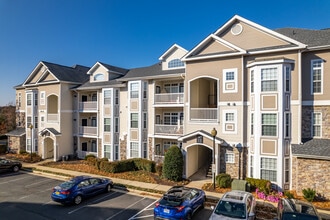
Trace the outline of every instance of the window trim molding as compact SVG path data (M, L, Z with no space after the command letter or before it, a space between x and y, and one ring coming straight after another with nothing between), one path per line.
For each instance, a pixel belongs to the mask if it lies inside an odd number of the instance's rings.
M323 87L324 71L324 60L322 59L312 59L310 65L310 95L323 95ZM321 91L316 93L317 92L313 92L314 87L313 86L314 81L313 78L313 69L314 71L313 66L314 62L319 62L317 61L321 61L321 68L320 66L321 72L321 81L320 79L321 85Z
M223 81L222 85L223 89L223 93L237 93L238 87L238 68L230 68L226 69L223 69L222 74L223 72L222 76L223 78L222 82ZM234 80L226 80L226 76L228 72L234 72ZM226 87L226 83L234 83L234 87L236 87L232 90L227 90Z

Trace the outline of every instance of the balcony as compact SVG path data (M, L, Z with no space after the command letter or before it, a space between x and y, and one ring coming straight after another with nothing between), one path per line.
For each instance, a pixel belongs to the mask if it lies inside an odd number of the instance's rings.
M183 133L183 126L181 125L164 125L156 124L155 127L155 134L170 135L182 135Z
M88 102L79 102L79 110L80 112L93 111L97 111L97 101L90 101Z
M218 108L190 108L190 120L193 121L211 122L218 122Z
M162 93L160 94L155 94L154 104L183 104L184 93Z
M79 129L79 135L84 136L97 136L97 127L84 126L80 126Z

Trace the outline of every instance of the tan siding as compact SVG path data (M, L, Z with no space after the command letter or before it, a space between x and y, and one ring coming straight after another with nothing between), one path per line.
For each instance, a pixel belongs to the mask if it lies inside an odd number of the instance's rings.
M245 50L248 50L258 48L271 47L276 46L289 45L289 43L283 41L276 37L270 35L249 25L242 22L240 23L243 27L243 30L241 34L237 35L233 35L230 30L231 27L222 34L221 33L220 37L229 42Z
M234 52L233 50L229 48L218 42L214 41L212 42L210 42L209 45L205 46L205 47L199 54L201 55L217 53L224 52Z

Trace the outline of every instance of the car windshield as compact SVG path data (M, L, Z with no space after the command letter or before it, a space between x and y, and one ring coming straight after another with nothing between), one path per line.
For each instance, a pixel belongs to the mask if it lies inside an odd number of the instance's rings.
M179 206L182 202L182 198L177 197L173 196L164 196L160 201L159 203L164 206L169 206L174 207Z
M65 182L59 185L61 188L61 189L65 190L69 189L74 186L76 182L75 182L71 180L66 182Z
M241 203L237 203L228 201L225 201L221 200L218 204L214 212L215 214L222 215L229 217L241 219L245 219L246 217L245 204Z

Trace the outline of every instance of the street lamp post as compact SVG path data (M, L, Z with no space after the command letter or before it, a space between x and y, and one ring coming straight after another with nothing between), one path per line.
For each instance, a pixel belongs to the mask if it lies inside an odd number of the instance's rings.
M214 127L213 130L212 129L211 134L213 138L213 150L212 165L212 171L213 185L213 189L215 189L215 172L216 168L215 161L215 138L217 134L217 131Z
M241 178L241 153L243 149L241 144L240 143L236 145L236 147L239 153L238 170L239 168L238 177L239 181Z
M31 124L29 125L30 131L30 151L31 155L30 153L31 159L31 164L32 162L32 149L33 135L32 131L33 127L33 125Z

